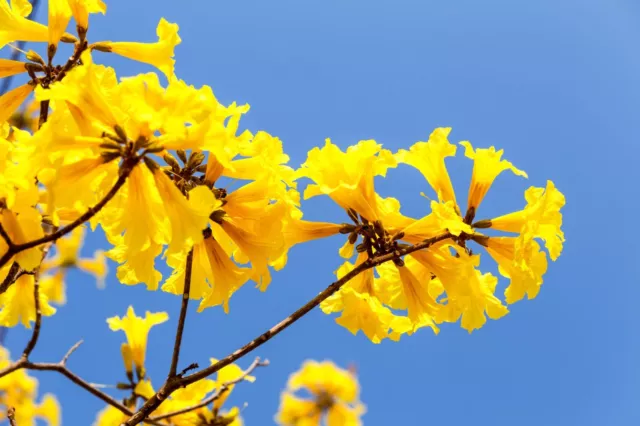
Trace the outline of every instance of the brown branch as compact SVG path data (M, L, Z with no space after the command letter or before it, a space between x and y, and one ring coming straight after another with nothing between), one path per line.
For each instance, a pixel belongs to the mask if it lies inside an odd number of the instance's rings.
M19 277L20 265L16 262L14 262L11 267L7 275L3 281L0 285L0 294L5 293L8 289Z
M0 225L0 235L2 238L6 243L9 248L10 248L15 245L14 244L12 240L2 225L1 223Z
M183 293L181 305L174 346L168 379L176 377L177 368L180 352L182 339L186 318L189 300L192 274L193 256L193 249L192 247L187 256L185 270L185 275Z
M6 264L14 255L21 252L38 246L46 243L53 242L69 233L79 226L93 217L115 196L119 189L123 186L134 167L140 161L140 157L137 156L126 159L121 166L119 176L113 187L109 191L98 203L89 209L74 221L56 231L41 238L21 244L16 244L9 248L5 254L0 259L0 268Z
M70 355L79 347L81 342L79 342L70 348L59 363L34 363L29 361L23 357L4 369L0 371L0 378L4 377L13 372L22 369L37 371L51 371L59 373L78 386L82 388L106 403L116 408L123 413L130 416L134 413L128 408L109 395L99 390L95 386L81 378L67 368L66 363ZM151 420L147 420L148 423L158 426L167 426L166 424Z
M166 419L193 411L206 406L222 397L226 393L230 390L232 386L246 379L257 367L268 366L269 362L268 360L262 361L257 357L250 366L245 370L242 373L239 377L234 380L223 383L219 389L211 395L197 404L189 407L184 408L157 416L152 417L144 421L157 421Z
M25 348L22 355L22 359L28 360L29 356L35 347L37 343L39 337L41 325L42 315L40 303L39 290L39 269L38 269L34 278L34 303L36 316L35 323L32 335Z
M297 321L337 291L349 281L361 273L376 266L419 250L425 249L436 243L452 237L453 236L448 232L442 235L428 239L415 245L386 254L371 258L357 266L341 278L331 284L324 290L300 308L271 328L231 354L212 365L188 376L171 378L166 381L154 396L148 399L146 403L130 418L120 426L131 426L136 425L143 421L175 390L205 378L225 367L262 345Z
M9 422L10 426L17 426L15 418L15 408L13 407L11 407L7 409L7 418Z

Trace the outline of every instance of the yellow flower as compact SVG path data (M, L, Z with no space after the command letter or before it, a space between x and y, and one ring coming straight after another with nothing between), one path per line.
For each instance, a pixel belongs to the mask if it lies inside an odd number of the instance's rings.
M12 90L0 96L0 123L7 121L10 117L26 99L36 87L31 83L27 83ZM2 0L0 0L0 10L2 6ZM0 22L3 22L1 16L0 18Z
M31 13L31 4L26 0L11 0L11 8L7 0L0 0L0 21L3 25L0 29L0 48L13 41L26 41L43 42L48 40L48 28L41 24L26 18Z
M150 330L153 326L166 322L168 320L168 316L166 312L151 313L147 311L144 318L136 316L133 306L129 306L126 316L120 317L116 316L106 319L111 330L116 331L120 330L124 331L126 335L128 349L123 351L130 351L130 355L136 370L137 374L140 378L144 376L144 365L148 334ZM125 356L125 365L130 373L130 365Z
M474 160L474 164L468 198L468 210L477 209L497 176L502 172L506 170L511 170L514 174L527 178L527 174L513 166L509 161L501 159L504 150L496 151L493 146L487 149L478 148L474 150L471 144L467 140L459 143L465 147L465 156Z
M236 364L229 364L218 371L215 382L216 382L216 388L220 389L223 385L237 380L244 375L244 371ZM232 392L236 385L228 385L229 390L221 395L214 403L214 410L219 410ZM255 382L255 376L247 375L242 379L251 383ZM210 361L213 366L218 360L211 357Z
M181 40L178 34L178 25L170 23L163 18L159 22L156 30L159 40L155 43L119 42L114 42L108 41L97 43L93 48L110 52L141 62L153 65L165 74L170 81L174 76L174 68L175 60L173 59L175 46L180 44Z
M322 362L306 361L300 371L293 374L288 381L287 389L283 392L279 411L276 417L276 422L284 426L319 426L322 419L326 415L326 426L357 426L361 424L360 417L365 413L365 408L358 399L359 385L353 373L342 369L327 361ZM301 398L294 394L302 388L311 394L311 399Z
M67 0L71 9L74 18L79 29L79 34L86 33L89 26L88 21L88 17L90 13L99 13L106 14L107 5L101 0Z
M55 53L59 41L66 29L72 15L69 5L69 0L48 0L48 30L49 38L48 36L49 48L49 58L52 58Z
M456 154L456 146L449 142L447 138L452 128L448 127L446 128L436 128L431 134L427 142L417 142L411 147L409 151L404 150L400 150L396 155L398 162L407 164L413 166L421 172L430 185L435 191L440 201L443 202L452 201L456 206L456 199L454 190L444 162L445 158Z
M446 299L442 299L443 303L436 315L436 322L457 322L461 317L461 326L470 332L483 326L486 321L485 314L493 319L498 319L507 314L508 310L494 294L497 282L497 278L488 273L484 275L476 269L480 260L478 255L471 255L461 248L448 244L442 244L438 246L432 246L429 250L413 252L411 255L438 279L438 283L442 284L442 291L446 293ZM429 294L435 297L439 296L436 288L429 288ZM455 250L459 257L451 255L451 247Z
M19 61L12 60L6 59L0 59L0 78L11 76L23 73L27 71L26 67L26 63Z
M456 207L453 202L439 203L435 201L431 201L431 213L424 217L415 221L401 230L404 234L403 240L413 243L418 243L427 239L441 235L447 231L453 235L458 236L463 232L470 235L475 233L471 226L465 223L456 211Z
M75 67L68 73L62 81L55 82L46 90L40 87L36 91L36 99L40 101L50 99L56 101L64 101L81 129L95 127L113 133L113 129L120 121L125 122L124 115L118 108L118 99L115 92L117 88L117 79L113 69L94 64L90 52L86 51L81 56L82 66ZM137 134L131 136L136 138Z
M6 413L9 408L15 408L14 416L17 425L36 425L36 419L45 420L49 426L58 426L60 423L60 408L54 396L50 394L45 394L39 404L36 403L38 382L35 378L30 377L25 369L20 369L0 378L0 421L6 419ZM8 367L11 363L8 351L0 345L0 370Z
M394 309L407 310L407 315L413 325L413 331L426 326L430 327L438 335L439 330L435 323L440 307L430 289L431 278L425 268L412 258L407 258L404 266L397 266L390 263L381 265L377 270L380 276L376 285L379 290L379 298L385 303Z
M164 215L163 202L155 183L153 174L144 165L137 165L131 172L126 184L118 193L112 202L103 210L101 222L107 234L113 238L124 232L123 244L127 247L128 258L139 252L147 249L153 244L162 245L170 241L171 226L168 218ZM137 212L135 215L130 212Z
M181 252L185 246L190 246L202 240L202 232L208 224L210 215L220 203L209 189L203 186L198 187L189 192L189 198L187 199L161 169L156 167L152 172L155 183L163 203L166 216L170 222L171 236L168 253Z
M7 327L14 327L19 321L27 328L31 328L30 322L35 321L36 315L35 309L34 292L35 281L33 275L22 275L16 281L7 291L0 296L0 325ZM39 292L39 305L43 316L52 316L57 310L49 304L48 297L43 292Z
M505 237L490 237L483 240L486 250L498 264L500 274L511 279L510 284L505 291L506 302L512 304L522 299L526 293L530 300L536 297L543 282L542 276L547 271L547 260L545 254L531 235L522 234L519 238Z
M193 259L190 295L191 299L202 299L198 309L200 311L207 307L223 305L225 312L228 313L230 299L234 292L249 280L251 276L251 270L247 268L241 268L232 261L229 255L223 248L210 234L193 247ZM180 253L169 258L168 264L174 268L173 273L162 286L162 290L175 294L182 294L184 290L185 270L187 253Z
M562 251L565 233L561 230L562 220L561 208L565 205L565 197L555 186L553 182L549 180L545 188L530 187L525 193L527 205L523 210L498 217L490 221L490 228L509 232L522 233L525 226L528 227L528 232L544 240L551 259L555 261L560 255Z
M297 172L298 177L309 177L314 183L307 186L304 192L305 199L324 194L328 196L345 210L352 209L371 222L379 219L377 200L374 188L374 177L380 175L385 176L388 168L397 166L396 161L388 150L381 149L381 145L372 140L360 141L357 145L348 147L347 152L343 152L327 138L324 148L314 148L309 152L307 160Z

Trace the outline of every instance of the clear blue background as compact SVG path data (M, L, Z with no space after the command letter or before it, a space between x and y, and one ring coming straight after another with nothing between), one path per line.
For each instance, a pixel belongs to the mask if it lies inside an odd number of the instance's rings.
M90 40L155 40L155 25L161 16L179 24L183 42L177 49L177 75L194 85L210 84L222 103L249 103L252 107L242 126L255 131L262 129L281 137L295 167L304 161L307 151L330 137L342 147L372 137L394 151L425 139L436 126L453 126L452 142L468 139L476 146L504 148L508 159L529 173L529 181L506 174L499 177L477 216L490 217L523 207L523 190L551 178L568 199L564 211L566 239L564 255L550 266L539 298L514 304L509 315L470 335L456 325L443 326L439 337L426 330L395 343L372 344L362 334L355 337L317 310L240 362L244 367L257 355L271 360L271 366L257 371L257 382L237 387L231 401L249 404L243 413L247 425L271 425L286 378L306 359L330 359L343 366L356 365L368 411L363 420L366 425L640 425L640 390L637 249L633 236L637 233L638 201L638 150L640 98L640 3L632 0L444 1L292 1L198 1L110 1L108 15L91 19ZM111 384L123 378L119 348L125 334L110 332L104 319L135 305L138 312L168 310L172 321L151 331L147 367L157 387L167 372L180 298L117 284L113 267L106 290L99 291L90 277L72 273L67 303L54 317L45 319L34 361L56 361L79 339L85 340L68 365L88 381ZM339 261L336 252L343 239L336 238L297 247L291 252L289 264L263 295L249 285L233 297L229 316L215 308L196 315L194 303L189 314L180 366L196 361L204 366L210 357L222 357L282 319L330 283ZM54 391L62 403L64 425L90 425L103 403L53 373L38 374L42 391ZM418 193L430 190L417 172L403 165L377 186L381 193L401 198L405 214L417 216L427 213L429 204ZM464 204L472 165L461 153L449 163L460 201ZM344 221L344 215L327 200L305 202L307 219ZM97 61L110 61L122 76L150 70L147 66L97 53ZM7 344L18 355L30 333L18 328L9 332ZM100 245L103 237L94 237L85 248L88 255ZM490 259L485 255L483 269L494 270Z

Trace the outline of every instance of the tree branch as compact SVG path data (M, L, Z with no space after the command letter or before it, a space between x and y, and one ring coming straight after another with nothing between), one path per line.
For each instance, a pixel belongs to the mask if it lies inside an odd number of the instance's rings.
M34 279L34 303L36 316L35 323L32 335L25 348L22 355L22 359L28 360L29 356L35 347L37 343L39 337L41 325L42 315L40 303L39 290L39 268L36 272Z
M19 276L20 267L18 263L14 262L11 267L7 275L3 281L0 285L0 294L5 293L8 289L15 281Z
M182 300L178 323L176 331L176 334L170 369L168 376L169 379L176 377L177 368L180 352L183 332L185 324L190 294L193 259L193 249L192 247L187 256L185 270L185 275Z
M337 291L349 281L361 273L376 266L419 250L425 249L441 241L451 238L452 234L448 232L439 236L428 239L415 245L386 254L371 258L357 266L341 278L331 284L324 290L296 311L268 330L231 354L214 364L188 376L171 378L166 381L156 394L149 398L143 406L129 419L120 426L134 426L145 420L167 397L177 389L205 378L234 362L263 344L297 321Z
M141 158L137 156L126 159L121 166L119 176L113 187L109 191L100 201L75 220L69 224L52 233L41 238L24 243L11 246L0 259L0 268L6 264L14 255L21 252L49 242L53 242L69 233L79 226L93 217L115 196L119 189L123 186L134 167L138 164Z
M14 244L12 240L7 233L1 223L0 226L0 235L5 242L10 249Z
M234 380L223 383L219 389L211 395L199 403L195 405L157 416L151 417L145 421L157 421L166 419L193 411L206 406L222 397L225 393L229 391L232 386L242 381L254 371L257 367L268 366L269 362L268 360L262 361L257 357L250 366L245 370L242 373L239 377Z

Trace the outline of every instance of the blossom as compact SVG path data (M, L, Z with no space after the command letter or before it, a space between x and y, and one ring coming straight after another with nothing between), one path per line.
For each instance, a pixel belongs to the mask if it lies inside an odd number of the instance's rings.
M71 9L72 14L75 20L80 35L87 32L89 26L88 19L90 13L100 13L105 14L107 8L105 3L101 0L67 0Z
M95 49L110 52L141 62L153 65L165 74L170 81L174 76L174 68L175 60L173 59L175 46L180 44L181 40L178 34L178 25L170 23L163 18L159 22L156 32L158 37L158 42L154 43L120 42L116 42L106 41L97 43L92 47Z
M0 78L11 76L23 73L27 71L26 63L20 61L5 59L0 59Z
M14 415L15 424L30 426L34 426L37 420L44 420L48 426L58 426L60 423L60 407L55 397L51 394L45 394L42 398L40 403L36 403L36 399L38 395L38 382L35 378L28 376L26 369L19 369L0 378L0 420L6 420L6 415L9 408L15 408ZM4 347L0 346L0 369L5 369L11 364L9 353Z
M497 176L505 170L510 170L515 174L519 176L528 177L526 173L516 168L509 161L502 159L503 150L496 151L493 146L488 149L477 148L475 151L469 141L464 141L459 144L465 147L465 156L474 160L474 164L468 198L468 209L477 209Z
M280 407L276 419L277 423L284 426L303 425L307 426L320 425L323 418L326 418L326 426L357 426L361 424L360 417L365 413L365 406L358 400L359 385L354 374L338 367L330 361L317 362L307 360L299 371L290 376L287 386L281 397ZM296 392L303 389L311 393L311 399L304 398L297 396Z
M0 123L6 122L14 112L26 99L36 87L31 83L26 83L5 93L0 96ZM0 0L0 8L3 0ZM1 16L0 18L0 22L2 22Z
M148 334L151 328L168 320L168 316L166 312L151 313L147 311L144 318L136 316L133 306L129 306L126 316L120 317L116 316L106 319L111 330L116 331L121 330L125 332L127 342L122 345L123 358L125 362L125 366L128 373L132 372L132 365L133 365L139 378L144 377L144 365Z
M535 237L543 238L552 260L556 260L563 250L564 234L561 229L562 217L560 210L565 205L565 197L555 186L553 182L549 180L545 188L530 187L525 193L527 205L523 210L504 215L489 221L491 229L521 233L526 225L530 231Z
M399 163L404 163L412 166L419 170L435 191L438 198L441 202L452 201L456 203L455 193L448 173L444 161L446 157L455 156L456 152L456 146L450 143L447 138L452 128L440 128L434 129L427 142L417 142L408 150L399 150L396 156Z
M10 7L8 0L0 0L0 22L2 22L2 26L0 30L0 48L4 47L5 45L14 41L27 41L42 42L47 41L49 36L48 27L27 18L31 11L31 3L27 0L13 0Z

